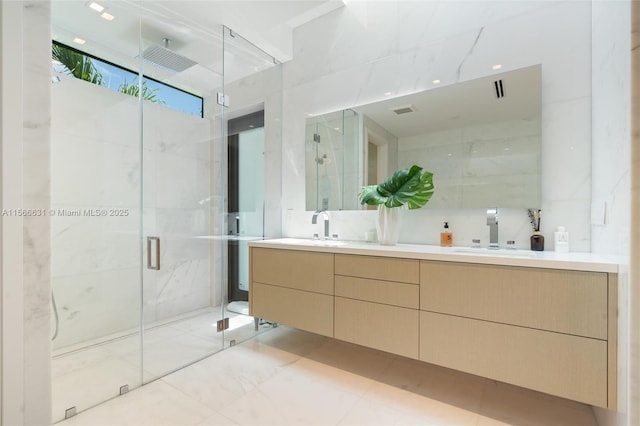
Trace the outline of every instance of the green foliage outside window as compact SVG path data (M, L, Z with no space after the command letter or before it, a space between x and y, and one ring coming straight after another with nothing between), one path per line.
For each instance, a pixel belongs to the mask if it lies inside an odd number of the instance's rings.
M72 75L77 78L101 86L105 86L104 78L94 65L91 58L79 52L61 45L53 43L52 46L52 59L58 61L65 67L65 71L68 75ZM153 89L148 87L145 80L143 81L142 88L142 99L150 101L159 104L164 104L165 102L159 98L157 93L158 89ZM118 91L135 97L139 97L140 86L135 80L130 83L125 82L119 85Z

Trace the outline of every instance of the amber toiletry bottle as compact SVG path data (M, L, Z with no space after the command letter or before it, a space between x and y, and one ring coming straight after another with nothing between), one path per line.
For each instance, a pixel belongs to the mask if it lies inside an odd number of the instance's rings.
M440 245L444 247L450 247L452 246L453 236L449 229L448 222L445 222L444 225L443 231L441 232L440 241Z

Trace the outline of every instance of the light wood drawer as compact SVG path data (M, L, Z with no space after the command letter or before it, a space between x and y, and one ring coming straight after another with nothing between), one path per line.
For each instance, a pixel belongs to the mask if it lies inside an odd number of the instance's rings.
M335 275L335 295L348 298L374 302L415 309L419 309L419 286L414 284L410 284L361 278Z
M543 392L602 407L607 407L607 342L598 340L489 322L427 312L420 312L420 360Z
M335 337L342 340L415 359L418 359L418 337L419 311L410 309L337 297L335 297Z
M382 257L353 255L343 255L335 254L335 273L341 275L390 281L419 284L419 261L412 259L386 258Z
M334 291L333 253L319 253L289 250L252 248L251 266L251 281L332 295Z
M262 284L254 282L252 290L252 316L265 319L326 336L333 337L334 303L333 296Z
M420 309L424 310L535 328L607 340L607 298L608 286L606 273L471 264L421 261L421 272Z

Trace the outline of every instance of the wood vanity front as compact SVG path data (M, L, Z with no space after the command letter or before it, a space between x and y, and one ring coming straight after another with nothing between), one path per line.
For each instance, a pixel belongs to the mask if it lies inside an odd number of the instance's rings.
M289 245L267 240L250 244L250 314L260 318L361 345L597 406L616 409L617 335L617 265L609 263L555 259L550 254L541 259L480 258L444 252L386 248L378 246L328 247Z

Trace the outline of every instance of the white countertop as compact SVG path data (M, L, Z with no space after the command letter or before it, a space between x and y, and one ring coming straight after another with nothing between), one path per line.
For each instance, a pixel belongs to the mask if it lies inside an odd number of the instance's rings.
M249 242L249 247L256 247L347 254L409 258L415 259L514 266L614 273L618 273L618 263L615 258L597 254L572 252L568 253L558 253L551 251L538 252L526 250L512 250L506 249L492 250L485 248L453 247L444 247L429 245L407 244L399 244L392 246L386 246L375 243L319 240L288 238L281 238Z

